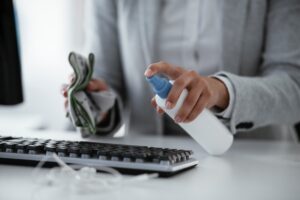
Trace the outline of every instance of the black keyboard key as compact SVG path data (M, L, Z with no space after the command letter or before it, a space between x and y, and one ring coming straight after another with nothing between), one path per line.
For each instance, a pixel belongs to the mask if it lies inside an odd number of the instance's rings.
M89 147L85 146L80 148L81 157L84 158L90 158L92 153L92 149Z
M0 141L3 141L13 139L13 137L7 136L0 136Z
M51 144L47 144L44 148L44 150L45 150L47 155L53 155L51 154L56 153L56 145Z
M11 142L7 141L8 142L4 142L4 146L5 152L10 153L16 152L15 151L15 149L16 143Z
M16 144L24 142L24 139L20 138L15 139L17 138L15 138L8 141Z
M0 142L0 152L4 151L5 147L5 142L1 141Z
M16 146L16 152L19 153L27 153L28 152L27 149L27 145L22 143L18 144Z
M104 160L110 159L110 151L105 149L101 149L97 151L97 156L99 159Z
M39 154L43 152L43 148L44 146L38 143L34 144L31 144L27 146L28 154Z
M40 139L35 142L41 144L46 144L49 140L44 139Z
M48 145L55 145L59 144L59 141L54 140L50 140L45 144Z
M60 143L56 148L57 155L63 157L67 156L68 148L65 144Z
M68 147L68 152L70 157L78 157L80 153L80 150L78 145L73 145Z
M127 162L135 161L135 157L133 152L127 151L123 153L123 160Z
M111 160L115 161L118 161L123 159L122 152L123 151L118 150L114 150L116 151L112 151L110 154L111 158Z
M83 154L91 154L92 153L92 149L88 147L81 147L80 149L80 153Z

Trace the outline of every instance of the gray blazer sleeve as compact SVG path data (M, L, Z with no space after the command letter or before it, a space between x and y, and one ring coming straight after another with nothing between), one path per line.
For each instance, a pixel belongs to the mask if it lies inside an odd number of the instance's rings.
M118 98L116 103L110 114L111 118L114 123L113 128L108 129L105 127L99 127L99 132L111 133L119 127L122 121L122 110L125 104L125 94L126 94L121 61L117 22L117 13L116 2L113 0L90 0L86 1L85 30L85 51L92 52L95 54L95 61L94 78L104 79L108 84L116 93Z
M228 77L232 83L235 91L235 99L233 111L229 124L232 132L244 130L248 130L272 124L293 124L300 120L300 21L300 0L289 0L285 1L279 0L271 0L266 24L265 51L263 57L263 61L260 70L259 75L255 77L248 77L238 76L230 73L224 72L218 74Z

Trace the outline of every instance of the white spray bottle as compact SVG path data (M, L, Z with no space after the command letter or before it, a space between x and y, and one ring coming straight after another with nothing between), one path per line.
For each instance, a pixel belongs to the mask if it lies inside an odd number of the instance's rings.
M225 153L231 146L233 142L233 136L225 126L208 110L204 109L200 115L195 119L191 122L187 123L178 123L195 141L201 145L203 149L211 155L220 155ZM156 95L155 97L157 105L163 109L173 120L179 109L182 105L188 93L186 89L182 92L174 108L168 110L165 105L167 97L172 85L168 80L155 76L150 77L146 79L151 85Z

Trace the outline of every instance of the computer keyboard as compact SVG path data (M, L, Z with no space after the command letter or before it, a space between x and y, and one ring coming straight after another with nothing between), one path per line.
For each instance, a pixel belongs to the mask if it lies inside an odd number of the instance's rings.
M196 166L199 162L190 156L194 153L190 150L162 148L144 146L126 145L81 141L72 141L16 137L6 136L0 136L0 163L8 163L24 165L32 165L36 164L47 155L51 155L55 153L65 162L69 164L97 167L98 166L106 166L118 169L120 172L127 173L135 173L156 172L163 176L169 176L190 168ZM49 156L47 163L49 167L56 163L53 157Z

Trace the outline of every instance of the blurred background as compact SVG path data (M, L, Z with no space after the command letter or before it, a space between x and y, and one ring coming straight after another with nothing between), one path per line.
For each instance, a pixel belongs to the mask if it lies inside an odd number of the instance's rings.
M37 129L63 130L67 127L70 120L66 118L63 103L63 98L60 92L61 85L67 82L69 74L71 74L72 70L68 62L68 53L73 50L83 54L83 40L84 0L76 0L14 0L16 19L18 24L19 48L21 57L23 90L24 94L24 102L16 106L0 106L0 126L1 130L13 130L17 129L24 130L24 128Z

